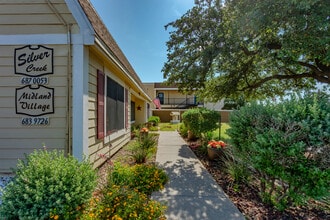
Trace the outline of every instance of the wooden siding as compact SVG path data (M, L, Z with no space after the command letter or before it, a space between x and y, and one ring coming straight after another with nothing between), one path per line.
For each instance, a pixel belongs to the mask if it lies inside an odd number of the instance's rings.
M46 0L0 0L1 7L0 8L0 35L34 34L44 34L67 33L67 29L56 14L48 4ZM64 0L52 0L51 3L54 8L61 13L62 18L64 19L67 24L73 24L74 33L76 33L80 30L77 27L76 22L68 8Z
M71 24L71 33L75 34L79 32L79 28L64 0L50 0L51 4L56 10L52 9L45 0L0 0L0 34L3 39L10 38L15 40L17 35L18 41L5 42L6 46L0 44L0 173L10 172L10 167L15 167L17 160L36 149L41 149L44 145L49 149L65 149L69 141L67 128L68 120L72 121L72 114L67 119L68 109L68 90L73 85L68 85L69 80L68 75L69 45L54 45L64 43L54 40L59 36L65 36L68 32L66 24ZM21 126L21 119L24 115L16 114L15 99L16 89L23 87L20 80L23 76L14 74L14 54L15 48L20 48L30 44L39 44L39 36L45 36L44 40L50 38L50 42L43 46L54 49L54 74L44 76L50 80L46 86L54 89L54 106L55 110L53 114L45 115L50 118L50 123L47 127L37 126ZM96 168L106 161L99 154L111 156L130 140L130 126L123 131L121 136L101 140L97 139L96 88L97 82L96 78L97 68L108 74L112 74L128 91L132 91L139 95L142 100L148 99L140 88L140 81L132 68L115 43L113 41L111 49L116 52L106 53L99 45L85 46L90 49L88 65L88 105L83 107L88 109L88 145L88 155ZM120 55L120 61L115 64L108 54ZM57 16L55 11L60 11L61 17ZM25 39L30 43L20 43ZM128 75L122 71L132 71ZM72 59L74 65L80 66ZM71 50L74 55L76 50ZM130 103L131 94L128 98ZM21 45L10 45L16 43ZM134 81L128 77L133 77ZM73 93L72 98L76 98ZM64 23L61 18L65 19Z
M98 69L106 73L112 72L117 70L109 60L105 60L105 58L96 53L92 50L90 50L89 69L89 99L88 110L89 114L88 127L89 134L88 141L89 150L88 152L90 161L92 161L95 168L101 165L105 162L105 158L100 157L101 154L111 157L114 154L130 140L130 127L126 129L125 134L115 139L111 139L110 141L104 141L108 138L102 139L98 139L97 136L97 71ZM120 73L116 73L116 77L120 76ZM126 85L123 86L126 87ZM130 98L129 101L130 104Z
M21 119L26 115L16 114L15 103L15 90L24 86L20 81L23 76L15 74L14 69L14 54L15 48L19 48L25 45L10 45L6 46L0 46L0 134L0 173L5 173L10 172L17 162L17 159L23 159L25 154L31 153L35 149L42 149L44 144L49 149L63 149L66 145L66 127L67 121L66 117L67 109L67 62L68 50L66 45L43 45L54 49L54 74L47 75L49 82L46 86L54 89L54 106L55 110L53 114L45 115L50 119L50 124L46 126L25 126L21 124Z

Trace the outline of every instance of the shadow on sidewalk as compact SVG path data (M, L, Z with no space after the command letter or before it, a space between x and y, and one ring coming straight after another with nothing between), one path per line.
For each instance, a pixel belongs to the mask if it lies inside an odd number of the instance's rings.
M242 215L227 197L208 172L202 165L191 151L187 145L182 145L179 150L179 154L182 158L175 161L168 161L163 164L159 164L166 172L169 176L170 180L165 189L160 192L153 194L153 198L159 201L166 202L168 209L166 213L168 219L179 219L192 220L209 219L213 220L228 219L245 219Z

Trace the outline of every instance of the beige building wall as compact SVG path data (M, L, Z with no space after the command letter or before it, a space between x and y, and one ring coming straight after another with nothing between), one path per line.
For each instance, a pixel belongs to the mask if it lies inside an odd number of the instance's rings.
M128 114L125 115L130 122L130 102L132 97L136 98L137 105L141 104L144 109L137 113L137 121L145 123L147 119L146 103L150 101L141 88L123 64L117 59L116 55L121 54L120 49L114 46L115 52L109 50L92 30L88 20L80 9L79 2L68 0L53 0L49 1L41 0L0 0L0 173L8 173L17 165L17 159L24 158L23 155L45 146L49 149L62 149L81 160L83 154L87 154L96 168L106 160L99 155L103 154L109 157L130 140L130 123L122 130L107 136L103 139L97 139L97 70L101 70L123 86L128 92ZM15 49L24 47L39 48L38 44L53 50L53 62L46 68L53 66L53 72L40 77L46 78L48 82L41 86L53 89L54 93L51 97L54 102L54 111L41 117L49 119L47 125L23 125L23 119L30 117L17 111L17 89L21 89L26 86L22 80L26 76L15 74ZM27 63L34 59L37 54L30 52L24 55ZM74 14L84 29L81 34L73 15ZM42 88L37 84L32 87ZM85 0L83 4L90 4ZM25 99L30 99L25 94Z
M89 151L88 149L90 160L94 162L94 167L97 167L105 162L105 158L100 157L101 154L110 157L114 154L124 145L130 140L130 123L128 128L127 128L119 134L115 134L108 136L103 139L98 139L97 136L97 70L101 70L103 72L107 75L118 81L129 93L129 85L125 83L125 79L118 69L111 61L106 59L99 53L95 49L91 49L89 55L90 55L89 66L89 106L88 110L89 114L89 133L88 137L89 141ZM130 109L131 93L128 96L128 120L130 121Z
M64 0L52 0L50 4L43 0L33 0L29 1L17 0L12 0L8 1L1 1L0 10L0 116L0 173L8 173L13 171L10 169L16 167L17 159L23 159L25 154L31 153L34 149L42 149L44 145L49 149L67 149L68 129L67 125L68 99L68 63L69 57L68 46L64 44L51 44L63 36L65 40L67 37L68 28L64 23L71 23L71 33L77 33L79 29ZM28 45L36 48L40 45L53 49L53 73L41 77L48 79L48 83L42 85L55 90L52 98L54 99L54 113L40 116L44 118L47 117L49 120L47 125L24 125L23 119L32 117L25 115L16 113L16 105L15 94L17 90L27 85L21 81L27 76L15 74L15 50ZM57 10L63 11L63 21L56 14ZM31 54L26 54L26 59ZM39 43L25 43L28 42L38 42Z
M49 125L24 125L22 120L25 118L30 118L30 116L16 113L16 101L15 97L16 89L22 88L27 85L21 83L24 76L15 74L14 67L14 54L15 48L19 48L24 45L7 46L0 46L0 135L0 173L10 172L10 168L15 167L18 159L24 158L24 154L28 154L35 149L41 149L44 145L49 149L66 149L67 129L67 93L68 89L67 82L67 67L68 51L66 45L43 45L53 49L54 53L54 74L42 76L48 79L48 83L44 86L54 89L54 113L41 116L49 118Z
M14 35L31 34L50 34L67 33L67 27L62 23L64 22L72 25L71 33L78 33L79 29L75 21L64 0L51 0L51 4L44 0L9 0L5 1L1 0L0 3L1 4L0 11L1 20L0 21L0 35L9 35L16 34ZM56 11L61 11L64 20L63 21L56 15Z
M149 97L153 99L156 98L156 90L154 88L154 83L143 83L146 93L150 96Z

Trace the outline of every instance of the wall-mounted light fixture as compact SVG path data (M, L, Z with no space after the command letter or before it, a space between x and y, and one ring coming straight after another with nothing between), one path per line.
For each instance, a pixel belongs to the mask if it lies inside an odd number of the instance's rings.
M142 109L142 108L139 104L137 107L138 112L139 111L143 110Z

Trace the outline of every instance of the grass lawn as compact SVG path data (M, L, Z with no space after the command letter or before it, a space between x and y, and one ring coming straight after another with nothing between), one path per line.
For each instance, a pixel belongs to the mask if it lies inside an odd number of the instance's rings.
M230 137L226 134L226 130L230 127L228 123L221 123L221 129L220 127L221 132L220 139L219 136L219 128L214 131L213 132L213 139L219 139L223 140L230 139Z
M163 123L159 123L158 125L160 129L160 131L175 131L179 129L180 125L180 122L179 124Z
M182 123L177 124L165 123L159 123L158 125L160 129L160 131L174 131L179 130L180 124ZM230 127L228 123L221 123L221 140L225 140L231 138L226 134L226 130ZM219 139L219 128L214 131L213 132L213 139Z

